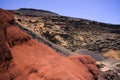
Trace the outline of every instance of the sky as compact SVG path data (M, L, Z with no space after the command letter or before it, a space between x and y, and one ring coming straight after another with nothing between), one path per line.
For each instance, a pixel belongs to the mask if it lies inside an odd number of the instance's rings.
M69 16L73 17L82 18L86 19L93 20L106 23L119 24L120 24L120 0L0 0L0 8L7 9L12 9L27 8L31 8L47 10L57 13L64 16Z

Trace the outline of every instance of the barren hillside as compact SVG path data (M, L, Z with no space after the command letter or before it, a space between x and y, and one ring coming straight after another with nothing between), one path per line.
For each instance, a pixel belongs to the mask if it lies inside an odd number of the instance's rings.
M112 49L112 50L119 51L120 49L120 25L116 25L104 23L94 21L78 18L69 17L65 16L58 15L58 14L47 11L46 12L41 10L29 9L22 9L18 10L13 10L12 12L14 13L15 17L17 23L30 30L31 30L41 36L42 36L51 42L67 49L74 52L75 51L79 49L87 49L96 53L101 53L106 52ZM39 11L39 16L38 14ZM44 14L41 13L43 12Z

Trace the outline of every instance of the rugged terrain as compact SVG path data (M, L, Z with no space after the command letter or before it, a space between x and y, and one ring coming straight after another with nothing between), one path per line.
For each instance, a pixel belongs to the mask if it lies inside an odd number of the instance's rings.
M32 31L50 41L53 43L65 48L73 52L80 49L87 49L93 52L98 53L102 53L106 52L110 50L113 50L119 52L120 48L120 25L116 25L104 23L94 21L83 19L70 17L58 15L58 14L48 11L43 10L29 9L21 8L23 9L16 10L12 10L13 14L14 13L17 23L26 28Z
M100 74L108 80L119 80L120 76L117 74L120 74L120 67L118 66L116 66L120 64L120 25L114 24L105 23L89 20L78 18L71 17L65 16L60 15L49 11L41 10L31 9L21 8L23 9L15 10L11 10L12 13L14 13L14 15L16 22L19 26L19 28L31 35L32 35L32 37L38 40L43 42L47 45L54 49L59 53L64 55L65 57L66 55L79 54L89 55L92 57L96 60L97 60L97 65L100 69ZM100 53L101 53L100 56L99 53ZM101 54L103 55L102 57ZM112 67L111 65L112 63ZM102 74L101 72L102 70Z
M0 80L99 80L97 79L101 80L98 70L98 69L95 64L95 60L91 57L86 55L72 55L67 57L63 56L58 53L53 49L48 46L41 41L39 41L28 34L21 29L16 24L13 14L9 12L2 9L0 9Z

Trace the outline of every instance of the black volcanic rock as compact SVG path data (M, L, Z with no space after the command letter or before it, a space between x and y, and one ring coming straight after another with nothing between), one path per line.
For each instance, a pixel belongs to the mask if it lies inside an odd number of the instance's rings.
M119 74L111 70L107 70L109 71L104 72L104 76L102 76L106 79L104 80L120 80L120 75L117 75Z

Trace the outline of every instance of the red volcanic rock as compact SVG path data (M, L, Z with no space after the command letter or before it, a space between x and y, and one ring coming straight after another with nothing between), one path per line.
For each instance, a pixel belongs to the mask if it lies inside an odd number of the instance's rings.
M17 44L23 44L21 43L26 42L31 39L30 36L29 36L20 30L17 28L19 27L11 26L7 28L6 34L9 34L7 36L7 40L10 46L11 47L16 45Z
M11 13L8 12L1 9L0 10L0 33L0 80L97 80L98 78L98 71L95 65L95 61L89 56L78 55L74 56L65 57L59 54L54 50L41 42L36 41L38 40L33 39L27 34L20 30L15 24L14 19ZM1 17L2 19L4 15L4 19L2 21Z
M6 31L7 25L10 23L8 22L12 20L15 18L11 17L11 13L8 12L1 9L0 10L0 80L10 79L8 78L10 77L8 77L6 72L9 66L10 61L11 63L12 58L13 58L9 49L6 43ZM10 17L9 15L10 13Z
M85 65L83 66L86 66L89 71L93 76L95 80L97 80L98 76L99 78L99 73L97 67L95 65L95 60L91 57L87 55L76 55L72 56L69 56L69 59L73 60L76 64L80 64L81 63Z

